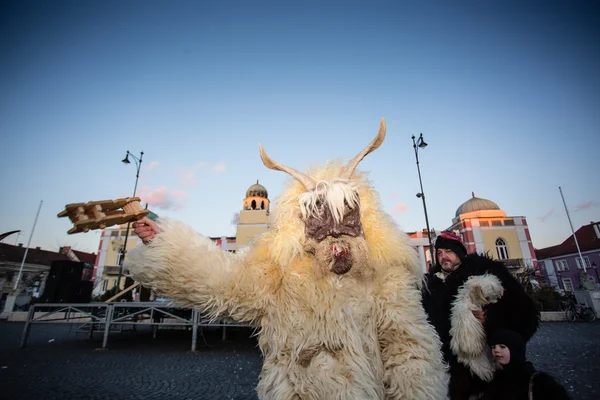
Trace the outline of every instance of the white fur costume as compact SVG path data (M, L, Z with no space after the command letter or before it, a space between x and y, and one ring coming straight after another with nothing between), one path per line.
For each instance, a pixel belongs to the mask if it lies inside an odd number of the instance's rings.
M241 322L250 322L260 327L259 346L265 356L258 389L259 398L276 400L295 399L444 399L447 395L447 374L441 359L439 340L432 326L428 324L421 304L419 288L421 277L415 251L409 245L405 236L381 209L377 194L364 175L352 173L338 164L331 164L302 175L319 183L307 191L307 181L293 180L278 199L272 228L256 239L242 254L226 253L182 223L165 219L157 221L161 232L147 245L132 251L125 262L134 279L175 300L181 305L200 308L212 317L227 316ZM342 218L345 208L359 206L364 236L348 238L353 262L349 272L332 273L324 264L321 243L310 243L305 234L305 217L314 213L320 202L314 199L329 201L334 218ZM297 172L272 162L261 149L261 155L268 168ZM384 140L385 128L383 119L377 145L354 160L355 164ZM335 244L339 237L325 239Z
M451 311L450 348L457 357L458 361L470 368L473 373L486 382L491 381L495 371L495 367L485 331L483 325L473 316L473 311L481 310L483 306L497 302L503 296L503 288L499 278L492 274L486 274L477 276L472 276L460 287L452 306Z

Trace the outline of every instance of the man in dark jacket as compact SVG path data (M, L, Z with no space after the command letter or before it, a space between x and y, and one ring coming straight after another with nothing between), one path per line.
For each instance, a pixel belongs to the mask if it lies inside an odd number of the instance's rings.
M494 365L490 350L487 344L487 337L490 332L502 328L515 330L527 341L533 336L539 324L539 313L530 297L502 263L483 255L469 254L458 236L451 232L443 232L435 241L436 263L426 275L423 290L423 305L430 322L435 328L441 340L443 357L450 367L450 380L449 393L451 399L467 399L471 396L481 393L486 384L492 379L494 372Z

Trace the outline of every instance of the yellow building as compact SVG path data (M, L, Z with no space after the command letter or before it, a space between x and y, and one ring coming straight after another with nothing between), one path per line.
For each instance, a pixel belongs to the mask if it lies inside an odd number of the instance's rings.
M451 226L447 230L454 231L460 235L467 248L468 252L486 253L494 259L501 260L509 267L515 268L526 267L535 267L537 262L525 216L507 216L506 212L502 211L498 205L492 201L476 197L472 192L472 198L463 203L457 210Z
M127 237L126 251L131 251L137 246L139 239L134 233L133 224L129 225L129 232L127 235L127 230L128 224L123 224L118 227L108 228L102 230L94 272L95 281L94 286L93 295L98 296L111 289L116 285L125 254L124 248L126 235ZM120 286L121 290L125 288L125 276L121 273ZM156 219L157 215L151 212L147 216L152 219Z
M242 209L239 214L236 235L236 250L240 250L250 244L253 239L264 232L269 228L269 216L270 202L268 198L268 193L265 187L259 184L257 179L257 183L249 187L244 200Z

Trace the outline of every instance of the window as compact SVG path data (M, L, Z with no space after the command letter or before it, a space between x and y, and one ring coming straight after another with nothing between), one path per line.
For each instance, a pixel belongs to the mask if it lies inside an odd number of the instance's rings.
M120 248L117 255L116 261L116 265L118 266L122 265L122 264L124 257L124 249L122 248Z
M564 290L568 292L574 292L572 282L570 278L564 278L563 280L562 278Z
M498 238L495 243L496 245L497 254L499 259L504 260L508 259L509 258L508 254L508 250L506 244L504 240L500 238Z
M118 237L119 235L119 231L117 230L113 230L111 233L111 237Z
M102 284L102 292L105 292L107 290L107 286L108 282L107 280L104 280Z
M514 226L514 220L510 219L512 220L504 220L504 225L507 226Z
M495 220L491 221L492 226L502 226L502 221L498 220Z
M587 269L591 268L590 261L588 257L586 256L583 257L585 263L586 269ZM580 257L576 257L576 264L578 269L583 269L581 262L581 258Z
M556 270L559 272L563 271L567 271L569 270L567 261L565 260L558 260L560 261L555 261Z
M484 227L482 226L484 226L488 227L489 225L489 221L480 221L480 226Z

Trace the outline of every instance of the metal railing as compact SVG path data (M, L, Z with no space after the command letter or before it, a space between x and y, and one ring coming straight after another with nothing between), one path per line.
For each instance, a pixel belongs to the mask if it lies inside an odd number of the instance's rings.
M223 340L226 336L226 327L254 327L253 325L234 322L224 319L214 321L202 317L201 310L174 306L170 303L164 304L153 302L144 303L136 302L117 302L113 303L100 303L70 304L59 303L53 304L33 304L29 309L19 348L25 348L32 324L64 323L81 324L78 330L89 330L89 337L92 338L94 331L103 331L103 339L102 348L106 349L111 328L126 325L144 325L153 327L153 337L156 338L157 329L161 326L172 326L187 327L192 330L192 337L191 350L196 352L199 327L202 335L202 327L223 327Z

